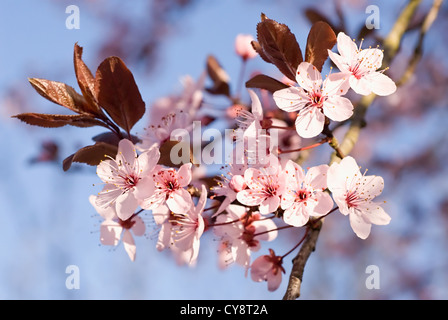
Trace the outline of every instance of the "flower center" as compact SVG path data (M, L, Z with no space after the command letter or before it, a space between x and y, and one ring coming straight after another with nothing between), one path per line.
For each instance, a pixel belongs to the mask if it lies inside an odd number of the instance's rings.
M135 222L135 221L131 220L133 219L123 220L119 219L118 221L121 227L123 227L125 229L130 229L134 226Z
M351 191L346 194L345 199L346 202L348 207L350 208L354 207L354 208L358 207L359 203L359 197L355 191Z
M312 93L311 91L309 97L310 95L311 104L316 107L322 107L323 102L324 102L326 97L322 95L322 93L318 91L313 91Z
M294 199L298 202L304 202L311 196L311 192L306 190L302 190L296 191L296 199Z

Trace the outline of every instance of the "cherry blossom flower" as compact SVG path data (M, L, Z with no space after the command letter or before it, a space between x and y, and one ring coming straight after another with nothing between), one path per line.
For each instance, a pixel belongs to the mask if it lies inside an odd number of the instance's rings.
M299 111L295 123L297 132L301 137L306 138L314 137L321 133L323 129L325 121L325 116L335 121L343 121L351 117L353 113L353 106L349 99L342 97L349 89L349 85L346 79L346 75L341 73L331 74L322 82L322 78L320 73L315 66L307 62L303 62L298 66L296 79L300 87L291 87L279 90L273 93L273 97L278 107L283 110L289 112Z
M232 202L236 200L237 194L239 191L244 190L247 186L244 179L243 175L247 167L246 161L243 156L238 162L236 151L232 155L232 161L227 165L228 171L226 174L222 174L217 181L217 185L210 188L213 192L216 197L224 197L218 210L214 213L212 217L214 217L223 212ZM223 167L221 169L223 170L227 167Z
M157 248L161 250L167 247L175 247L175 253L183 255L182 260L184 260L191 265L195 264L198 255L200 244L200 239L205 229L205 221L202 216L207 200L207 192L206 187L202 184L201 194L196 206L193 205L187 213L183 214L176 214L172 213L167 221L161 225L162 227L159 233L159 239Z
M254 168L247 169L244 174L244 178L245 184L250 188L238 192L237 196L237 200L243 204L249 206L259 206L260 213L264 215L276 211L280 204L280 197L285 188L286 176L282 170L277 157L273 157L271 168L273 170L261 170Z
M262 219L262 216L256 212L249 214L246 207L238 205L230 205L226 208L227 214L222 214L217 217L214 229L215 234L222 237L222 241L227 241L230 248L233 261L242 266L248 268L250 264L250 260L251 252L257 252L260 248L260 241L273 241L277 236L278 232L275 223L270 219Z
M252 35L248 34L238 34L235 40L235 50L238 56L239 55L244 60L252 59L253 58L257 56L258 54L253 48L251 42L256 39L254 39Z
M347 80L354 91L359 94L363 95L367 95L373 92L378 95L383 96L390 95L396 91L396 85L388 76L384 75L383 71L375 71L382 66L383 54L382 50L376 48L362 49L357 47L354 41L344 33L340 32L337 37L337 46L339 54L333 52L328 50L329 56L341 72L347 75Z
M149 197L145 198L140 204L142 208L151 210L160 206L166 203L168 207L172 212L181 214L189 211L193 203L189 192L184 187L188 186L191 181L192 175L191 169L192 163L188 163L181 166L177 172L174 168L164 168L159 165L155 168L151 176L155 184L155 188L153 194Z
M338 163L333 163L328 171L328 187L331 192L340 212L345 215L349 215L350 224L353 230L359 238L365 239L369 236L372 224L381 225L388 225L391 219L378 202L372 200L383 192L384 182L382 177L378 176L361 174L360 170L354 158L347 156Z
M284 171L287 177L286 189L282 197L281 208L285 210L283 214L283 218L286 223L298 227L305 225L308 221L310 216L317 217L327 214L333 208L333 202L330 195L324 191L327 187L327 177L328 165L322 165L310 168L305 175L303 169L295 162L289 160L285 167Z
M96 199L96 204L103 208L114 205L118 216L122 220L126 220L131 217L138 206L140 200L151 195L154 190L154 182L148 175L155 167L160 157L160 152L155 146L148 150L137 156L136 150L134 144L126 138L119 142L116 158L102 161L97 167L97 174L105 184L104 188L98 195Z
M156 143L160 146L164 142L170 139L172 132L177 129L184 129L191 131L193 127L192 122L198 118L198 111L201 105L203 97L202 89L203 90L206 74L204 71L196 82L191 76L184 76L181 80L183 87L183 91L179 94L160 98L155 101L151 107L149 116L150 122L141 138L142 142L138 145L144 149Z
M263 111L262 106L260 100L257 95L253 90L248 89L252 104L251 107L251 112L248 111L241 108L237 113L238 117L237 118L238 127L244 131L243 137L255 137L259 132L262 128L261 123L263 120Z
M282 265L283 260L281 256L276 256L274 251L271 249L269 249L269 255L265 255L261 256L254 260L251 266L251 277L253 281L259 282L263 281L267 281L269 291L275 291L280 286L282 278L282 273L285 273L285 270Z
M97 196L92 195L88 198L91 204L101 216L105 220L101 223L100 230L100 241L103 245L116 246L118 245L121 238L125 249L131 261L135 261L136 253L136 246L133 238L132 233L136 236L142 236L145 232L145 225L140 216L134 216L124 221L119 218L115 209L115 207L111 206L106 208L102 208L96 204Z

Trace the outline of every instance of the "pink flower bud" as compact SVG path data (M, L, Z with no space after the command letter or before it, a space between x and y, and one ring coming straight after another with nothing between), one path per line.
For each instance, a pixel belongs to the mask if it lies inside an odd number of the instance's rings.
M245 189L247 187L244 177L241 175L234 175L231 180L229 185L234 191L238 192Z
M253 36L246 34L238 34L235 40L235 50L238 55L242 57L243 60L247 60L253 58L258 55L257 54L257 53L253 48L250 42L254 40Z

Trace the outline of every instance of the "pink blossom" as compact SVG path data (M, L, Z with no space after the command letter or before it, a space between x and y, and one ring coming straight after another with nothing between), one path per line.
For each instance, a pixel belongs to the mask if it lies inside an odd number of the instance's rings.
M281 256L276 256L275 253L272 249L269 249L270 254L261 256L254 260L251 266L251 277L253 281L259 282L263 281L267 281L268 285L268 290L272 292L276 290L280 286L282 278L282 273L285 273L285 270L282 265L283 260Z
M260 213L264 215L276 211L280 204L281 195L284 191L285 187L285 180L286 176L280 167L278 159L275 156L274 164L269 168L273 170L261 170L254 168L247 169L244 174L244 178L245 184L250 188L238 192L237 196L237 200L243 204L249 206L259 206Z
M303 169L296 163L289 160L285 167L284 171L287 177L286 189L282 197L281 207L285 210L283 214L283 218L286 223L298 227L305 225L308 221L310 216L318 217L326 214L333 208L333 202L330 195L324 191L327 187L327 177L328 165L322 165L310 168L305 175Z
M103 245L118 246L120 239L122 240L124 247L131 261L135 261L136 253L136 246L133 238L132 233L137 236L142 236L145 231L145 225L142 219L138 216L134 216L124 221L117 217L115 208L112 206L105 208L96 205L97 196L89 196L90 203L103 218L105 220L101 223L100 230L100 241Z
M130 218L138 206L140 200L151 195L154 190L154 181L146 176L154 169L160 157L160 153L158 148L154 147L137 156L136 150L133 143L126 139L119 141L117 158L101 161L97 168L97 174L105 184L104 188L98 195L96 199L96 204L102 208L106 208L111 205L115 206L118 217L123 220Z
M213 217L223 212L232 202L236 200L237 194L239 191L244 190L247 186L244 179L243 175L248 165L242 162L245 160L241 160L240 163L233 161L229 164L228 163L229 170L226 175L222 174L217 182L217 185L211 188L214 194L218 197L224 197L218 210L214 213ZM232 155L236 157L236 154Z
M378 95L383 96L390 95L396 91L396 85L388 76L384 75L382 71L375 71L382 66L383 54L382 50L375 48L364 49L358 48L352 39L342 32L339 32L337 39L337 46L339 54L333 52L328 50L329 56L343 74L347 74L347 79L352 89L357 93L363 95L367 95L372 92Z
M160 206L166 203L168 207L172 212L181 214L189 211L193 203L189 192L185 188L191 182L192 174L191 169L192 163L188 163L181 166L177 172L174 168L164 168L159 165L156 167L151 176L155 184L155 188L153 194L149 197L144 199L141 204L141 207L145 209L151 210Z
M222 214L217 217L214 229L215 234L222 237L222 241L227 241L231 251L232 260L238 264L248 268L250 264L250 257L251 253L260 250L260 241L273 241L277 236L278 232L275 223L270 219L262 219L262 216L256 212L249 214L246 207L238 205L229 205L226 210L228 214Z
M162 227L159 233L159 238L157 247L160 251L169 246L174 251L176 255L181 255L179 261L183 260L190 265L194 265L198 255L200 244L200 239L205 229L205 221L202 216L207 200L207 192L206 187L202 185L200 197L196 206L193 205L187 213L183 214L177 214L171 213L169 219L162 224Z
M295 123L298 134L304 138L310 138L316 136L322 132L325 121L325 116L335 121L343 121L351 117L353 113L353 105L347 98L341 97L347 92L349 85L346 80L346 75L341 73L331 74L322 82L322 78L320 72L311 64L307 62L303 62L298 66L296 79L300 87L291 87L279 90L273 93L273 97L278 107L283 110L289 112L299 111Z
M256 93L252 90L248 89L252 104L251 107L251 112L244 110L241 108L238 112L238 116L237 120L239 129L244 130L243 137L255 137L259 132L262 128L261 123L263 120L263 111L261 103Z
M350 224L353 230L359 238L365 239L369 236L372 224L381 225L388 225L391 219L378 202L371 201L377 196L381 194L384 186L383 178L379 176L367 176L361 173L355 159L349 156L347 156L338 163L333 163L328 171L328 187L331 192L340 212L345 215L349 215Z
M253 49L251 42L256 39L254 39L252 35L246 34L238 34L235 40L235 50L238 55L242 57L243 60L247 60L255 57L259 54Z

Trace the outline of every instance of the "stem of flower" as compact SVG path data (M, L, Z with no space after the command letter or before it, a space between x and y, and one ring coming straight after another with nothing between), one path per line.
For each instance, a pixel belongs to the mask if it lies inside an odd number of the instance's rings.
M288 153L297 152L314 148L331 141L331 139L327 137L326 137L319 142L312 145L296 149L290 150L283 150L279 148L278 149L278 153L281 154Z
M281 257L282 260L284 258L291 253L302 244L308 234L309 230L309 227L307 227L304 235L303 236L295 246L290 250L282 256Z
M284 226L269 230L253 234L253 238L254 237L264 234L274 231L276 231L280 230L295 227L291 225L286 225L288 226ZM258 219L257 221L259 221Z

